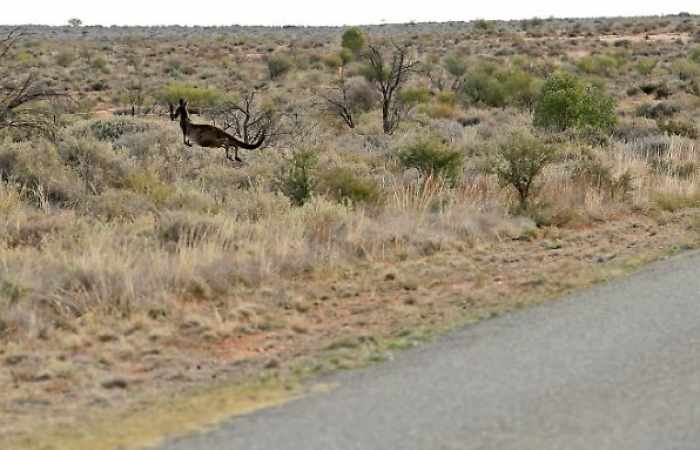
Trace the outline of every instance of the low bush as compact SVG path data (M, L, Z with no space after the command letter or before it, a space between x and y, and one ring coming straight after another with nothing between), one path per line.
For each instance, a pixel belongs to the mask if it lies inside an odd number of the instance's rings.
M651 74L658 64L658 59L652 58L641 58L635 66L635 68L639 74L646 76Z
M617 72L621 64L619 60L612 56L608 55L592 55L581 58L577 63L578 68L586 73L600 76L609 77L614 76Z
M70 137L59 144L59 155L68 167L72 168L83 181L87 193L97 194L108 187L123 188L128 171L125 161L117 156L109 144L88 138L74 138Z
M681 81L686 81L691 80L696 78L700 76L700 65L690 61L680 60L673 63L671 68L673 73L677 75Z
M617 200L621 201L627 198L633 189L631 172L626 171L618 176L614 176L610 166L602 164L599 159L590 153L584 153L583 157L577 162L572 171L572 178L576 181L592 187L601 195L604 195L612 200Z
M287 57L282 55L271 55L267 60L267 65L270 77L270 79L277 79L284 75L292 68L292 64L291 60Z
M445 179L451 183L455 184L462 172L463 156L461 152L452 149L435 137L426 137L420 139L413 144L406 147L398 153L398 158L401 166L407 169L412 168L416 169L424 177L440 177Z
M660 130L669 135L676 135L692 139L697 139L700 137L697 126L693 123L688 121L672 120L667 121L660 121L657 123Z
M125 188L133 191L144 196L157 206L162 206L173 192L172 188L158 178L156 174L149 170L140 170L129 174L125 180Z
M171 82L159 91L155 96L159 101L172 104L176 104L181 99L186 99L191 107L204 107L218 105L223 99L223 95L215 88L204 87L178 82Z
M431 97L430 90L424 87L407 87L400 92L400 96L401 100L405 105L409 106L413 106L417 104L423 104L429 102Z
M617 122L614 99L607 96L594 86L583 82L572 75L562 72L558 72L550 77L545 83L536 100L534 115L534 125L551 131L563 131L569 129L581 129L590 128L606 132L612 131Z
M693 48L688 52L688 57L691 61L695 63L700 64L700 46L697 46Z
M278 169L273 182L274 187L290 199L294 205L300 206L310 199L314 193L318 182L316 172L318 161L318 155L315 151L309 150L296 150Z
M555 149L547 145L528 132L522 131L515 131L499 144L492 170L498 178L499 184L503 187L509 186L515 190L518 196L520 211L527 211L532 195L537 193L538 188L535 183L536 179L548 164L552 163L556 154Z
M463 93L468 103L493 107L513 106L518 108L531 109L539 88L539 80L528 73L516 67L507 69L499 69L488 63L477 67L466 75L464 82Z
M56 64L63 67L67 67L71 66L76 59L76 54L71 51L62 51L57 54L56 59Z
M16 184L22 188L24 193L35 205L44 207L51 203L69 205L78 202L81 196L82 184L78 176L65 166L55 145L45 142L31 142L4 146L0 151L0 176L5 180Z
M320 175L319 190L337 201L342 203L349 202L353 204L376 204L380 202L382 197L382 192L376 181L368 177L355 174L351 169L343 167L335 167L325 171Z
M662 119L671 117L680 112L680 107L676 105L662 102L656 104L644 103L638 107L635 113L637 116L652 119Z
M675 162L667 158L659 157L653 157L648 160L651 170L658 175L675 177L682 179L689 179L697 173L698 165L695 161Z
M657 207L664 211L673 212L687 208L695 208L700 206L700 197L697 195L686 195L678 193L657 193L653 196L653 200Z

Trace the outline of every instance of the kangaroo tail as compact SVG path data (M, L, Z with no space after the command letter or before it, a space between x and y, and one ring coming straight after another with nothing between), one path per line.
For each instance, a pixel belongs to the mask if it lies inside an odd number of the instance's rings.
M259 132L254 142L250 143L245 142L228 133L226 133L233 145L233 146L244 149L248 150L252 150L260 148L263 144L267 136L265 130Z

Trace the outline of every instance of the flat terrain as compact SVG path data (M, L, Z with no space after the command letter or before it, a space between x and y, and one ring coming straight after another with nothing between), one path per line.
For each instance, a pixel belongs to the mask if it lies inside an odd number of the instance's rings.
M214 426L237 415L294 398L318 377L389 361L450 331L535 305L626 275L652 261L700 246L700 16L685 14L652 17L390 24L353 29L334 27L47 27L0 27L0 291L0 450L109 450L150 446ZM181 124L167 114L180 99L187 99L192 123L215 125L242 139L265 135L261 149L241 151L242 163L232 163L221 149L184 145ZM490 366L490 381L520 379L512 367L469 362L462 373L476 384ZM529 354L540 364L553 344L525 316L533 334L519 333L520 344L544 346ZM389 100L383 81L393 60L401 79ZM514 398L487 385L481 394L501 403ZM602 314L586 332L595 337L608 318ZM509 340L506 332L483 341L495 348ZM425 384L440 366L426 365ZM631 323L643 312L629 311ZM477 387L465 381L466 395Z
M232 420L211 433L185 438L163 446L160 450L286 449L290 450L373 449L650 449L697 449L700 441L700 281L700 254L694 252L648 268L627 279L594 288L562 301L472 326L430 345L402 354L397 360L359 372L347 373L327 380L340 386L330 393L315 395L289 404Z

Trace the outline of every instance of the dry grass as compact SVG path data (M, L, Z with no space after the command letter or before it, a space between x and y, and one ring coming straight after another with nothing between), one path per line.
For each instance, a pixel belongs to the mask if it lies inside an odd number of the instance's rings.
M419 60L438 62L448 53L466 59L468 68L492 64L523 71L538 80L559 68L606 85L618 101L621 125L615 135L599 142L582 136L537 136L558 149L558 156L536 180L537 190L529 211L517 213L515 192L500 186L491 169L499 142L513 131L533 132L528 108L494 108L468 103L457 93L438 92L424 75L415 73L410 84L435 91L410 112L394 136L382 135L378 109L357 112L357 129L349 131L313 103L319 87L333 85L338 72L322 62L339 50L339 37L322 31L299 35L250 30L248 35L187 34L148 40L137 34L104 40L67 34L59 41L38 37L13 53L8 69L17 75L38 62L51 85L74 93L75 105L50 105L60 125L56 141L2 133L0 158L0 390L12 393L0 402L0 434L24 437L39 425L61 419L59 425L74 424L97 410L133 407L142 397L208 383L214 375L241 381L261 372L312 374L355 365L358 350L364 362L384 359L388 351L411 345L420 333L487 317L620 273L637 263L667 253L675 245L695 245L698 229L695 208L700 205L698 140L664 135L653 121L632 116L640 103L656 102L652 94L624 94L630 86L666 83L684 121L697 120L700 108L690 80L681 80L672 67L693 45L686 30L680 43L665 38L686 22L681 17L664 24L652 18L638 23L544 21L525 30L515 23L435 31L371 29L371 38L380 42L388 35L409 39ZM229 97L261 84L260 101L296 117L296 133L281 136L269 149L243 153L246 164L234 167L218 150L184 147L178 126L159 114L133 118L112 117L111 113L124 106L127 83L141 79L150 104L173 79ZM400 152L426 136L464 158L458 177L448 180L401 165ZM314 194L299 206L280 192L280 179L293 154L301 150L313 152L319 161L310 170ZM606 55L601 61L614 61L614 75L582 73L573 55ZM267 79L265 54L285 55L294 63L289 73L275 80ZM51 63L67 41L80 53L64 67ZM636 69L638 60L653 53L660 61L644 79ZM654 33L659 38L623 40L641 33ZM349 65L348 77L359 75L361 66ZM101 79L106 90L86 88Z

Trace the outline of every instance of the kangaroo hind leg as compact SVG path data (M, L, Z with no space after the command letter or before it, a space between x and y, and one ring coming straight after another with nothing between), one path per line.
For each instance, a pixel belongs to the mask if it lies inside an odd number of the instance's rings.
M238 163L244 162L239 158L238 153L238 147L234 147L234 158L231 157L230 153L230 149L228 146L224 148L226 153L226 158L233 162L240 162Z

